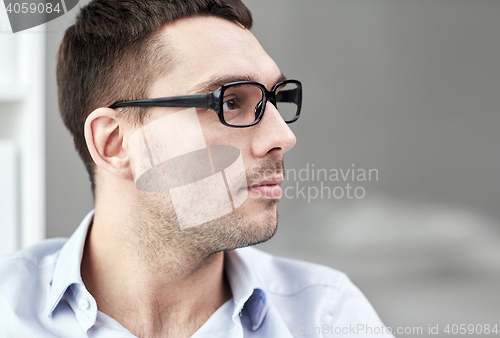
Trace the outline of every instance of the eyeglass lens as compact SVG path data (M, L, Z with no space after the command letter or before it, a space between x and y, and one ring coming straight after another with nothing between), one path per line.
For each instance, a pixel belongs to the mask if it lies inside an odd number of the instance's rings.
M261 112L263 99L265 94L261 87L251 84L242 84L229 87L224 91L223 100L223 117L227 124L234 125L247 125L252 123L257 119ZM293 121L297 112L297 105L298 95L297 93L298 85L294 83L286 83L276 89L276 100L278 110L285 121Z
M277 108L283 118L287 122L294 121L298 110L298 99L299 101L298 85L295 83L285 83L276 89L276 100Z

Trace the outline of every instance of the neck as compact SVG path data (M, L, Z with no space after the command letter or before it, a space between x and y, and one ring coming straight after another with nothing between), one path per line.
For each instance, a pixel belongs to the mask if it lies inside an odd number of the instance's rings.
M186 239L176 240L175 236L167 236L163 242L150 237L157 232L141 231L142 236L137 236L138 230L150 225L145 222L141 222L136 219L114 215L101 211L96 202L96 212L91 230L86 242L82 262L82 278L87 288L97 301L98 309L115 319L136 336L145 337L161 336L166 337L189 337L226 301L231 297L231 292L223 271L223 252L210 254L187 249L178 244Z

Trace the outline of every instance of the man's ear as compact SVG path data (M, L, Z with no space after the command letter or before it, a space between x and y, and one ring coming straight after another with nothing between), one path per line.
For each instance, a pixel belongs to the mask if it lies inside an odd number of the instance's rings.
M87 117L84 128L84 133L86 141L90 154L97 166L121 178L131 180L133 179L127 150L124 147L124 133L126 120L118 116L115 110L108 108L98 108Z

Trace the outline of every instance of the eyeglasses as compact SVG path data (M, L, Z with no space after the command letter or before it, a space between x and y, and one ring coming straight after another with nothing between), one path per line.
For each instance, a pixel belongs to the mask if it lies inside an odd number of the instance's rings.
M240 128L252 126L260 122L264 113L267 102L270 101L276 108L286 123L291 123L297 120L300 114L302 99L302 87L300 82L296 80L286 80L275 85L270 92L264 85L256 82L243 81L230 83L226 84L212 92L200 94L178 96L139 100L118 102L109 107L114 108L131 106L152 107L184 107L207 108L214 110L217 114L221 123L226 126Z

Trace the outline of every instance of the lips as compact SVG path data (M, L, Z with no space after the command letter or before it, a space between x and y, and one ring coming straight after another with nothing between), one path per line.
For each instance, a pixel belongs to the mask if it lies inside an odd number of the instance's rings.
M251 185L247 187L250 195L255 198L281 198L282 192L281 187L278 185L282 182L283 178L282 176L277 176L270 179L267 179Z

